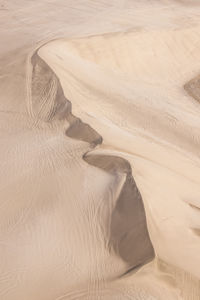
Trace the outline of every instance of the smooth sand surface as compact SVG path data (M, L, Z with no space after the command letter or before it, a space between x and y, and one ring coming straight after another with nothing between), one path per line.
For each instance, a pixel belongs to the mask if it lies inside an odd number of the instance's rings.
M0 89L1 93L0 112L0 300L110 300L114 299L155 300L200 300L200 293L200 123L200 1L144 0L140 1L130 0L93 1L85 0L48 0L34 1L12 0L0 2Z

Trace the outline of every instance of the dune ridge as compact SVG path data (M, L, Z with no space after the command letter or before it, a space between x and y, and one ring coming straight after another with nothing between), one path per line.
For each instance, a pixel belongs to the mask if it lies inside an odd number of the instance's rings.
M149 0L109 0L43 0L37 1L11 0L0 4L1 41L0 52L0 87L1 91L0 114L0 300L124 300L200 300L200 209L200 162L199 149L200 143L199 100L200 45L199 41L200 19L200 5L198 0Z
M83 159L91 165L99 168L111 173L115 176L118 176L118 173L126 174L125 181L121 189L118 200L116 200L116 208L113 209L111 220L110 237L108 237L109 249L114 249L119 256L127 262L128 268L133 269L150 261L154 256L153 248L148 233L144 208L142 203L142 199L132 175L132 171L130 163L122 158L110 155L92 155L92 149L83 154ZM56 119L60 120L64 119L69 122L69 126L65 133L68 137L87 142L93 148L102 143L102 137L93 129L89 125L84 123L73 115L71 102L65 98L61 85L58 78L48 65L38 56L37 51L34 54L31 60L33 68L31 90L31 110L33 115L36 120L42 120L46 122L50 122ZM132 252L132 247L135 250Z

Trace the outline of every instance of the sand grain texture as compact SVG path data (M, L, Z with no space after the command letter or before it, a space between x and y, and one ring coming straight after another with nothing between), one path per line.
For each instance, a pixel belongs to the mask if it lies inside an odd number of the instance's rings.
M200 91L199 84L200 62L200 5L198 1L147 0L137 1L42 0L36 1L11 0L0 3L0 37L2 42L0 48L0 88L1 92L0 113L0 300L110 300L114 299L155 300L200 300L200 162L199 157L200 135Z

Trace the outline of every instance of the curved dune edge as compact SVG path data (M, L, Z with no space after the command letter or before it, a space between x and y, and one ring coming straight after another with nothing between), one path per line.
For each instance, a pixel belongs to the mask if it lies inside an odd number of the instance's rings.
M148 262L154 257L154 251L148 233L144 208L142 203L142 199L133 178L130 164L122 158L109 155L92 155L92 150L83 155L83 159L91 165L99 168L111 173L115 176L119 173L126 174L125 182L122 188L111 218L111 227L109 231L108 242L108 247L123 259L127 264L131 270ZM69 127L65 132L68 137L89 143L92 148L102 143L102 137L87 124L83 123L80 119L76 118L71 112L71 102L65 98L63 91L58 78L48 65L40 58L36 51L31 60L33 68L32 74L31 95L31 111L35 120L41 120L46 122L50 122L56 119L59 120L66 119L69 123Z
M33 97L32 108L33 117L35 121L40 120L47 122L66 119L69 123L69 127L66 131L66 135L74 139L85 141L93 148L102 143L102 137L87 124L83 123L80 119L76 118L71 112L71 103L65 97L58 78L48 65L40 58L36 52L33 56L32 62L33 66L32 97ZM102 155L99 147L96 155L94 150L87 151L83 157L86 162L90 164L113 174L122 173L126 174L126 179L119 196L119 203L121 197L122 203L127 197L127 213L130 213L129 201L133 198L127 195L135 189L137 202L142 204L142 200L131 173L131 167L128 161L118 156L113 156L109 151L107 156L106 151ZM143 247L137 249L146 249L143 255L139 250L139 258L134 254L129 256L131 247L127 247L129 239L122 246L120 250L117 239L121 237L118 235L119 229L125 225L125 228L122 228L122 235L130 229L127 218L122 224L117 219L118 225L114 222L115 217L113 217L113 232L110 237L109 248L114 250L124 260L128 263L129 267L126 273L135 269L136 270L153 258L153 249L151 244L146 226L145 214L143 211L143 220L144 226L141 230L145 233L145 239L142 239ZM122 281L122 288L117 289L115 294L115 288L109 287L105 289L101 286L96 290L91 289L90 296L96 297L112 299L112 297L121 296L126 297L126 293L120 291L123 290L123 282ZM183 294L184 287L180 284L181 271L175 272L164 263L165 267L165 272L172 274L173 282L172 287L175 284L176 289L180 289ZM44 71L47 77L42 85L39 79L39 82L43 88L38 88L37 83L37 75L35 71L36 65L42 66L39 74ZM88 291L82 291L79 296L77 293L70 295L70 293L59 298L60 299L77 299L78 296L81 299L87 299L88 295ZM194 299L197 299L200 286L198 280L196 280L196 287L194 294ZM194 288L193 284L195 280L192 279L189 285L189 294L191 297L191 287ZM169 295L175 299L179 299L176 293L172 290ZM158 269L159 271L163 272L162 262ZM159 287L160 275L156 279ZM135 288L134 287L133 293L136 300ZM140 209L144 211L143 204ZM166 299L167 291L166 294L162 299ZM163 296L160 292L159 299ZM185 276L191 278L191 276L186 274ZM183 296L183 299L187 299L187 296ZM130 223L132 215L130 214ZM141 299L142 295L137 298ZM184 293L188 294L188 290Z
M31 112L31 116L34 120L34 126L37 126L37 122L43 121L48 122L60 121L64 120L70 123L65 133L68 137L89 143L91 150L86 152L83 156L84 161L93 166L103 170L115 176L119 174L125 174L125 181L122 187L112 213L110 227L107 231L106 243L109 253L115 253L127 264L127 270L123 273L117 276L121 277L130 272L136 271L154 258L154 251L148 233L144 208L141 196L139 192L132 176L132 171L129 162L120 157L109 155L92 155L93 148L102 143L102 137L94 130L89 125L84 123L72 114L71 102L65 98L63 91L58 78L48 65L39 57L36 50L31 59L32 69L30 98L28 111ZM127 297L126 293L127 287L123 285L117 287L118 283L109 285L109 282L102 285L102 279L99 283L92 280L88 283L90 287L85 290L77 286L77 292L73 291L66 294L57 299L88 299L88 296L100 299L115 299L115 297ZM141 291L134 287L128 287L129 291L134 297L141 298L145 291ZM88 268L90 268L90 262L88 262Z
M3 1L1 5L0 88L1 92L0 111L0 191L0 300L125 300L200 300L200 295L200 154L200 109L199 100L200 48L199 38L200 26L200 0L194 0L92 0L49 0L33 1L17 0ZM122 213L121 205L126 195L129 199L129 191L143 200L149 235L155 252L155 258L149 263L143 258L142 265L137 265L138 258L133 255L128 256L123 246L124 238L118 250L118 235L113 228L115 224L124 224L118 218L118 209ZM125 209L122 216L127 215L127 224L119 228L120 236L128 230L133 221ZM31 85L35 90L34 107L31 100ZM35 72L36 80L32 82L33 65L37 66ZM63 89L58 87L57 77ZM53 101L57 97L59 103Z
M157 255L168 263L184 269L198 277L200 276L198 265L199 259L196 255L199 248L199 240L193 229L199 227L197 215L188 205L194 198L199 204L199 155L198 151L199 139L199 107L196 102L192 102L190 97L184 94L183 82L191 73L189 65L186 72L183 64L185 57L189 55L187 47L185 54L182 47L187 41L187 36L196 39L197 28L175 31L160 35L160 31L152 36L155 45L161 38L161 47L165 40L173 44L173 34L179 41L181 47L177 49L180 56L179 60L178 71L173 70L175 64L173 55L170 56L170 80L165 87L161 85L165 83L158 71L163 69L168 72L168 59L163 62L162 54L156 61L152 59L148 64L158 63L155 74L145 74L143 69L138 69L141 62L135 61L130 50L137 49L138 58L143 55L147 63L148 53L141 51L141 43L149 44L152 40L148 40L147 35L131 33L119 33L72 40L60 40L47 44L39 50L39 54L51 67L60 79L66 97L72 101L75 114L94 128L104 139L101 150L95 149L93 153L100 154L102 149L107 150L110 155L115 154L129 161L134 171L134 178L142 195L146 211L150 235ZM124 57L128 60L130 56L131 77L121 69ZM146 76L159 84L149 84L145 81L133 79L134 73ZM190 249L191 257L197 258L198 264L194 258L193 262L184 259L188 254L184 244L193 245ZM193 69L198 69L191 54L191 65ZM167 42L163 52L171 50ZM178 80L180 87L176 87L173 80ZM181 68L183 77L177 78ZM194 55L198 55L197 48ZM110 66L109 61L116 69ZM136 38L138 44L134 43ZM117 46L121 47L119 52Z

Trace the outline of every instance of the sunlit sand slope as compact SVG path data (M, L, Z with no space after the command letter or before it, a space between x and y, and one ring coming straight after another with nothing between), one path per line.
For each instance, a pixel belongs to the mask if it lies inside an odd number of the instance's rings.
M60 79L66 96L72 103L74 113L93 127L103 138L103 143L95 154L100 153L103 148L106 154L117 154L129 161L133 169L135 179L144 200L149 222L150 234L157 253L163 259L178 266L184 266L186 270L194 272L196 276L200 276L199 267L200 262L196 254L200 248L198 233L199 223L197 219L198 212L190 205L193 201L198 202L199 192L199 154L200 128L199 115L200 111L198 102L187 93L183 86L200 70L198 57L200 52L198 48L197 39L199 27L174 31L169 30L149 33L127 33L113 34L73 40L61 40L48 43L39 50L39 54L52 68ZM183 258L188 255L188 249L184 247L185 243L191 246L189 251L195 259L188 261ZM195 203L198 208L200 203Z
M126 299L141 300L200 300L200 161L199 157L200 135L200 44L199 40L200 24L200 4L198 0L161 0L122 0L76 0L44 0L38 1L13 0L0 3L0 36L2 42L0 48L0 88L1 92L0 115L0 300L122 300Z

